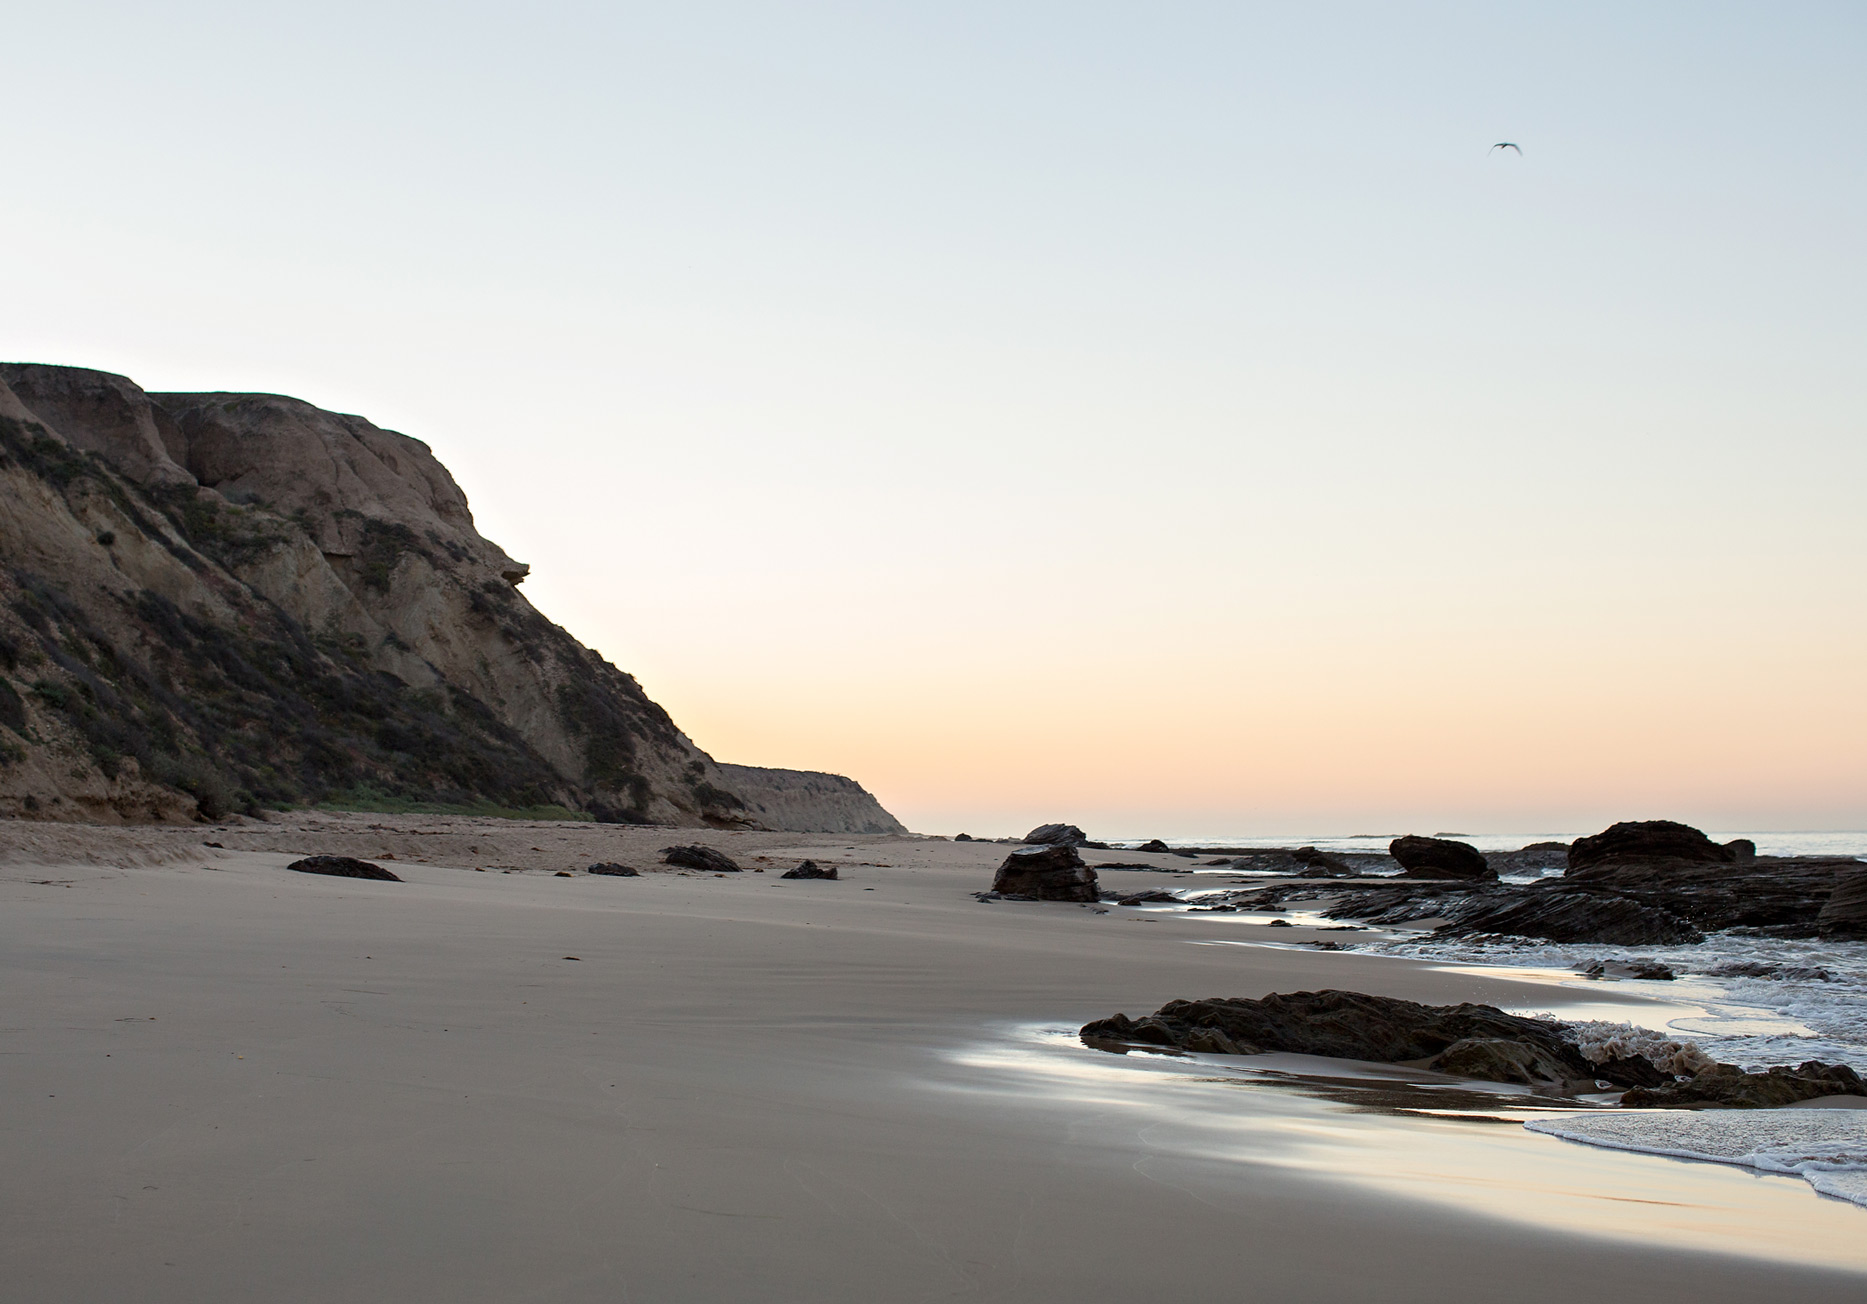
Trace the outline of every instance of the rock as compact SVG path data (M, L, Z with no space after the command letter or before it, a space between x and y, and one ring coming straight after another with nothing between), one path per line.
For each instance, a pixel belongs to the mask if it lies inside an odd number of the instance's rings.
M836 880L839 876L837 868L833 866L827 868L821 867L811 860L806 860L795 868L779 876L785 879L815 879Z
M574 876L568 871L557 871L554 875L555 877L570 878Z
M1834 939L1867 938L1867 866L1849 872L1844 870L1838 877L1833 891L1818 913L1817 928L1821 937Z
M1621 860L1594 864L1582 869L1570 868L1559 881L1563 887L1612 893L1669 911L1705 932L1739 927L1769 929L1772 936L1811 937L1818 935L1820 913L1830 901L1840 877L1862 871L1862 863L1849 857L1757 857L1749 863L1675 860Z
M1138 846L1135 850L1146 853L1169 853L1172 849L1160 839L1152 839Z
M1295 926L1289 920L1285 919L1276 919L1271 921L1267 926L1281 928L1290 928Z
M1561 1062L1542 1047L1522 1040L1493 1038L1466 1038L1454 1043L1431 1061L1428 1067L1435 1071L1464 1078L1536 1086L1543 1086L1576 1080L1571 1065Z
M971 835L964 833L959 833L952 839L956 842L971 842L976 840Z
M369 862L348 857L323 855L303 858L286 866L288 870L302 873L380 881L399 882L405 881L391 871Z
M1833 971L1819 966L1788 965L1763 961L1738 960L1722 962L1703 971L1709 977L1744 977L1791 981L1815 981L1832 983L1840 980L1840 976Z
M1515 851L1482 853L1488 864L1497 874L1533 871L1542 872L1567 869L1568 844L1559 842L1543 842L1528 845Z
M639 876L638 871L630 867L621 864L609 862L602 862L588 866L586 873L597 875L631 877Z
M1053 823L1039 826L1028 833L1023 840L1026 844L1080 846L1088 840L1080 828L1069 824Z
M723 786L744 801L746 814L764 828L792 831L843 834L905 834L908 830L871 794L851 778L826 773L718 763Z
M686 845L664 848L661 853L666 864L708 872L725 873L742 873L741 867L727 855L715 849L701 845Z
M1351 865L1312 846L1295 848L1289 855L1302 867L1299 872L1305 877L1357 877L1357 872Z
M1573 967L1584 976L1599 978L1672 981L1676 979L1676 974L1670 967L1657 962L1634 959L1624 960L1597 960Z
M1111 894L1108 898L1123 906L1136 906L1144 904L1184 904L1181 898L1168 890L1152 889L1126 895Z
M1578 871L1613 863L1667 861L1694 864L1729 864L1736 860L1736 852L1714 842L1699 830L1683 824L1662 820L1616 823L1600 834L1579 839L1569 849L1569 870Z
M1403 1000L1335 990L1270 995L1258 1000L1227 998L1169 1002L1154 1014L1135 1021L1122 1014L1085 1024L1079 1032L1086 1042L1130 1042L1193 1050L1230 1044L1223 1054L1293 1053L1392 1063L1433 1059L1464 1042L1498 1042L1522 1044L1524 1051L1463 1051L1457 1059L1462 1074L1478 1077L1489 1063L1491 1072L1521 1075L1529 1065L1552 1075L1543 1081L1560 1082L1602 1076L1563 1036L1561 1024L1515 1016L1485 1005L1430 1006ZM1486 1079L1520 1082L1520 1075Z
M1754 841L1747 839L1735 839L1723 845L1726 851L1730 852L1733 862L1741 864L1753 862L1756 858L1757 852Z
M1481 934L1505 934L1570 943L1597 943L1622 946L1698 943L1704 936L1695 926L1665 909L1607 893L1532 888L1519 893L1468 898L1445 909L1450 921L1434 931L1436 936L1454 937Z
M1803 1101L1837 1095L1867 1096L1867 1084L1848 1066L1809 1061L1793 1068L1778 1066L1759 1073L1747 1073L1733 1065L1717 1064L1685 1081L1626 1092L1620 1101L1626 1107L1649 1107L1769 1108L1795 1104Z
M1496 879L1496 873L1478 850L1467 843L1445 839L1409 835L1394 839L1390 844L1389 852L1400 864L1407 877L1425 879Z
M1066 845L1034 845L1019 848L1008 856L995 875L992 891L1008 896L1050 901L1095 902L1099 899L1097 877L1094 870L1085 865L1074 847Z

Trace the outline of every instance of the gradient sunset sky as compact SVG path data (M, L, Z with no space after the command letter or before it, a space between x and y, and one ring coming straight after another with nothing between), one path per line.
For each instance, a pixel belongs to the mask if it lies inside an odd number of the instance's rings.
M1102 836L1593 829L1615 818L1680 818L1718 829L1867 828L1867 77L1867 9L1857 4L625 3L7 5L0 357L115 370L150 388L282 391L426 439L464 485L483 531L534 568L527 595L629 672L717 759L850 773L916 830L994 834L1067 818Z

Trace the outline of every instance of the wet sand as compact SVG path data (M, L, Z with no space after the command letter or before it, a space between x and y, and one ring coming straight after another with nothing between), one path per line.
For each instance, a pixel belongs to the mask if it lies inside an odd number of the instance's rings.
M1398 1116L1292 1090L1204 1081L1210 1066L1098 1055L1057 1032L1119 1009L1136 1015L1170 998L1343 986L1424 1000L1557 1007L1558 988L1353 953L1188 944L1215 938L1299 942L1320 933L1072 906L974 902L1007 847L894 839L682 832L358 816L222 831L0 827L0 1250L11 1300L753 1301L1262 1299L1433 1300L1452 1298L1735 1300L1794 1291L1812 1299L1856 1299L1867 1284L1867 1215L1787 1179L1576 1146L1504 1123ZM650 868L655 847L700 839L767 874L556 878L597 858ZM403 885L285 873L288 860L316 851L394 857ZM778 880L802 856L840 865L841 882Z

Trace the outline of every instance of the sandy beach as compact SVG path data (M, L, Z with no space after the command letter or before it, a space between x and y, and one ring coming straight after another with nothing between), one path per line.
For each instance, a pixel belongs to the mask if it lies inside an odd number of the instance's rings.
M1564 989L1390 958L1205 941L1273 940L1268 928L1059 904L976 902L1006 847L903 838L721 833L357 815L293 817L221 830L0 827L4 1092L0 1238L11 1300L1129 1300L1162 1295L1330 1300L1571 1299L1584 1291L1640 1299L1858 1298L1867 1272L1860 1208L1816 1197L1794 1179L1575 1146L1467 1108L1405 1115L1304 1091L1242 1087L1191 1062L1098 1054L1067 1035L1084 1020L1184 997L1343 987L1420 999L1560 1010ZM658 869L656 848L702 840L767 873L718 877ZM408 881L377 883L287 873L287 862L316 851L376 857ZM777 877L805 856L840 868L835 883ZM644 869L635 879L582 874L597 859Z

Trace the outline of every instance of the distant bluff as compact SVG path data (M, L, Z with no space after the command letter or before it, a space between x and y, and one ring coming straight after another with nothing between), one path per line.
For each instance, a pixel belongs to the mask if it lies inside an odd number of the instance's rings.
M839 776L716 765L629 677L541 615L517 589L529 569L478 533L461 489L423 442L289 397L245 394L148 394L122 376L71 367L0 363L0 815L133 821L217 818L230 811L366 795L455 804L560 805L609 821L832 832L902 832L870 794Z

